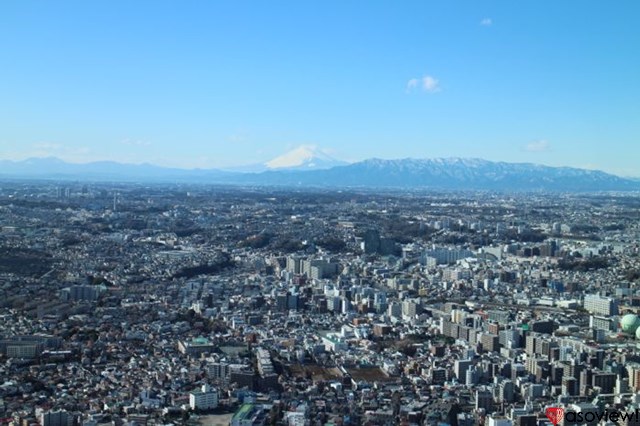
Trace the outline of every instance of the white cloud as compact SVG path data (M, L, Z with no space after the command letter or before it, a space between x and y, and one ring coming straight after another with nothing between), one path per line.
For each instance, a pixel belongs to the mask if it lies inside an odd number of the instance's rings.
M419 78L411 78L407 83L407 93L418 89L425 92L434 93L440 91L440 87L439 80L432 76L428 75L424 75L423 77Z
M524 148L526 151L531 152L540 152L549 151L550 149L550 145L548 141L544 140L537 140L539 141L534 141L527 144Z
M422 79L422 87L424 91L431 92L436 92L440 90L439 83L439 81L433 77L428 75L425 75Z
M491 18L485 18L480 21L480 25L485 26L491 26L492 24L493 23Z

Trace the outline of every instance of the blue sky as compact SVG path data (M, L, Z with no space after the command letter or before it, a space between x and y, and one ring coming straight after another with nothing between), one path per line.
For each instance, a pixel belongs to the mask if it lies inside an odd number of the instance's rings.
M640 176L640 1L563 1L315 1L35 1L0 1L0 159L53 155L75 163L103 159L187 167L222 167L266 161L298 145L314 145L340 159L352 161L370 158L478 157L493 160L595 168L623 175Z

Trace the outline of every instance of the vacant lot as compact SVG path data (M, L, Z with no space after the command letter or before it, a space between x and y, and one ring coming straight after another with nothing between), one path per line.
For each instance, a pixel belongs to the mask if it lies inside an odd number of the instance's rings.
M296 364L289 367L291 375L298 377L311 377L314 382L319 381L328 381L341 379L343 375L337 368L328 368L313 364L306 365Z

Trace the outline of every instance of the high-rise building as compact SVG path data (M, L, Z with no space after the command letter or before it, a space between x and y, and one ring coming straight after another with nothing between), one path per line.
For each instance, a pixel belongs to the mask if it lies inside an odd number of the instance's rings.
M505 380L500 383L498 390L498 398L500 402L510 403L514 401L514 394L515 388L514 383L510 380Z
M464 359L466 360L456 360L454 364L454 372L459 381L466 380L466 373L468 369L472 366L473 362L469 359Z
M598 330L611 331L613 328L613 321L609 318L604 317L600 316L591 315L590 318L589 327Z
M296 256L288 256L286 260L286 270L292 273L297 274L301 274L302 272L301 268L302 262L301 264L302 260L300 257Z
M226 382L230 374L230 368L228 363L222 362L215 362L207 365L207 375L211 378L217 381Z
M40 419L40 426L70 426L74 425L75 421L75 416L63 410L57 411L51 411L41 414Z
M189 394L189 402L191 409L196 410L206 410L213 409L217 408L218 404L218 390L211 388L208 384L203 384L200 391L194 391Z
M481 338L482 347L485 352L497 352L499 349L499 337L496 335L484 333Z
M478 383L479 377L479 373L475 366L471 366L471 367L467 369L465 382L466 386L472 386Z
M75 285L62 289L60 292L60 296L61 300L68 301L93 301L97 300L102 292L105 291L105 288L101 286L87 285Z
M411 318L415 317L421 311L421 307L419 303L412 300L407 300L402 302L402 314L404 317Z
M382 255L401 254L400 246L393 240L381 237L379 231L371 229L366 231L363 238L362 247L363 251L367 254L378 254Z
M506 330L499 331L499 344L504 347L511 349L520 347L520 335L518 331L514 329L510 329Z
M475 400L475 410L483 409L487 412L491 412L493 405L493 396L491 392L487 390L482 390L480 389L476 391Z
M617 302L615 299L608 297L603 297L599 295L586 295L584 298L584 309L593 314L599 315L610 316L618 314L618 307Z

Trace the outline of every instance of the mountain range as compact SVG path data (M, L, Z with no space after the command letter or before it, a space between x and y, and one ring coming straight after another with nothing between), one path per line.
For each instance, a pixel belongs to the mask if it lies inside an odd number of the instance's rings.
M552 167L528 163L508 163L466 158L413 159L409 158L394 160L370 159L350 164L339 163L332 165L330 157L318 159L303 150L289 156L285 155L252 170L235 171L212 169L189 169L169 168L146 164L126 164L113 162L69 163L53 157L28 159L21 161L0 160L0 178L14 178L106 181L183 182L250 185L268 185L310 187L411 188L458 190L555 191L640 191L640 181L620 177L600 171L563 167Z

